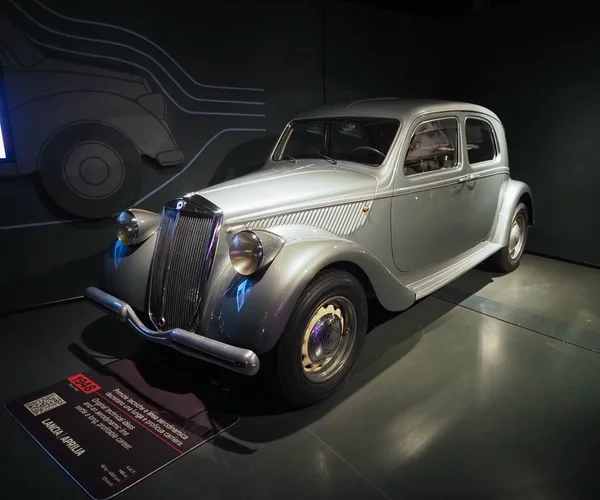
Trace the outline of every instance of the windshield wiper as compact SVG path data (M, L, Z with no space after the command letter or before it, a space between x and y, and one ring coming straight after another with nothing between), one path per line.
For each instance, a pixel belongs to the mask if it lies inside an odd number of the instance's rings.
M337 162L336 160L318 151L317 150L317 155L329 162L335 165Z
M280 155L279 159L278 159L274 161L279 161L286 160L292 163L296 163L297 162L296 158L293 157L288 155L283 154L281 155Z

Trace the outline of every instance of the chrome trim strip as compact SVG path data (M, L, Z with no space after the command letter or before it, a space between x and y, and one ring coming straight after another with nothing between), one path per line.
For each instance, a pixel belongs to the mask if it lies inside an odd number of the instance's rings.
M170 347L188 355L244 375L252 376L256 374L261 366L258 356L251 350L237 347L227 344L184 330L177 328L167 331L156 331L146 327L136 314L129 304L95 287L89 287L84 291L84 296L93 303L105 311L113 314L121 321L127 323L140 335L150 341Z

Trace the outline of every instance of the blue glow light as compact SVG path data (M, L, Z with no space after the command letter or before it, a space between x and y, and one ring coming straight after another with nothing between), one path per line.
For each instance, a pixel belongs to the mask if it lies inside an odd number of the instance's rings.
M128 256L131 252L131 248L123 244L119 240L115 240L114 244L113 253L113 257L114 267L116 270L119 266L123 258Z
M239 313L245 302L245 300L249 293L253 285L253 284L250 280L246 278L238 285L237 290L237 308Z
M6 153L4 145L2 129L1 122L0 125L0 159L6 159Z
M246 279L240 283L237 288L237 309L239 313L240 311L243 306L245 301L246 289L247 280Z

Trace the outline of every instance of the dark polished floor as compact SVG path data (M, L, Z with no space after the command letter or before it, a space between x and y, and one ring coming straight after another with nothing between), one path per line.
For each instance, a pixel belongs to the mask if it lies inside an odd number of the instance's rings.
M0 348L4 358L0 370L0 399L1 403L113 358L131 357L151 384L178 392L196 392L213 408L239 412L241 421L228 433L203 446L122 494L119 498L172 499L346 499L350 498L373 499L577 499L598 497L596 465L600 455L600 355L600 271L527 255L520 269L505 277L478 270L474 271L400 315L377 313L358 366L342 390L324 405L304 411L285 413L261 389L258 381L199 367L193 360L143 344L123 326L83 302L47 308L0 319ZM4 411L0 413L2 444L0 451L5 498L87 498L83 492Z

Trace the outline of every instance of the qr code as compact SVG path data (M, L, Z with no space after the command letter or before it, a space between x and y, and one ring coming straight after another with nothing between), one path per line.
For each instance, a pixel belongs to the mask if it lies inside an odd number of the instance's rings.
M25 404L24 406L35 416L37 416L60 406L65 404L66 402L60 397L55 393L52 393L47 395Z

